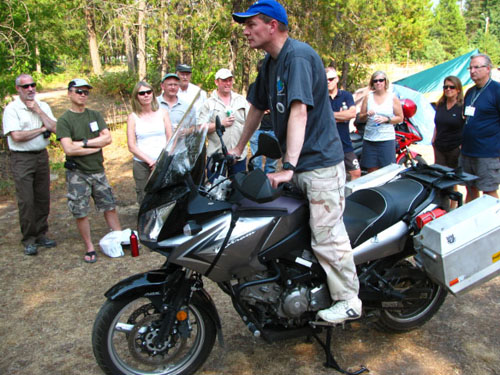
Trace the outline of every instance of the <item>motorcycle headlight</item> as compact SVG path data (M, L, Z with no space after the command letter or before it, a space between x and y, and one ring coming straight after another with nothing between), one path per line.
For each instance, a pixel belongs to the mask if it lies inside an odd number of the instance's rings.
M176 200L167 204L158 207L146 212L139 218L138 227L139 236L142 241L152 242L156 242L166 220L172 211L176 204Z

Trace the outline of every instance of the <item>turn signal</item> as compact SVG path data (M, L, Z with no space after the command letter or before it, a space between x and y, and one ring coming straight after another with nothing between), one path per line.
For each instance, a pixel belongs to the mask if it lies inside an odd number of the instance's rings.
M176 315L176 319L179 321L184 321L186 320L188 316L186 312L182 310L178 311Z

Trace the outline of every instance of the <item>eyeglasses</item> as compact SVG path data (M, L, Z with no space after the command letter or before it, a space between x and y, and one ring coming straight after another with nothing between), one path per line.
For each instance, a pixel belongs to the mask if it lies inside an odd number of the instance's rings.
M452 85L443 85L443 90L452 89L452 90L456 89L456 86Z
M384 82L387 80L384 78L382 79L375 79L374 78L373 83L379 83Z
M152 94L152 90L147 90L145 91L139 91L137 94L140 96L148 95Z
M74 92L75 93L79 95L81 95L88 96L89 94L89 90L79 89L75 89Z
M477 65L475 66L470 66L466 69L471 70L475 69L473 70L475 70L489 66L487 65Z
M30 83L21 85L18 85L23 88L24 89L30 88L28 87L34 88L36 87L36 83L34 82Z
M331 82L335 80L336 79L338 78L336 77L332 78L327 78L329 82Z

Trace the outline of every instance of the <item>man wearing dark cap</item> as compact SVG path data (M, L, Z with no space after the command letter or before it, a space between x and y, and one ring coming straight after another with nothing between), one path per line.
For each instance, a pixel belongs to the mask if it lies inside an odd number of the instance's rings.
M358 297L359 285L350 242L342 218L345 203L344 194L345 173L343 149L329 101L327 82L323 64L319 56L309 45L288 37L288 21L285 9L275 0L261 0L254 3L245 13L233 13L234 20L245 25L243 34L247 37L250 47L265 50L267 54L248 99L251 105L240 141L231 152L239 156L252 135L258 127L266 110L270 110L274 130L284 152L283 170L267 175L274 188L281 183L291 181L301 189L308 198L310 207L311 245L320 263L326 272L329 291L334 304L330 308L317 312L320 318L331 323L341 323L346 320L360 318L363 305Z
M110 131L100 113L86 108L86 103L92 86L86 80L77 78L68 83L68 96L71 102L70 108L57 120L57 138L60 142L66 155L66 172L68 207L75 218L79 232L84 242L86 249L84 261L88 263L96 263L97 255L92 242L88 214L90 210L90 197L93 197L96 208L104 213L104 217L109 227L114 231L121 230L120 224L116 210L116 202L104 171L102 149L112 143Z
M178 97L189 105L190 105L198 93L199 90L201 90L200 94L194 105L196 111L196 115L199 116L200 109L203 104L207 98L207 93L203 90L190 82L192 74L192 67L186 64L178 64L176 68L176 73L180 80L180 89L178 93Z
M190 103L188 103L180 99L178 94L179 90L179 85L180 79L177 74L169 73L162 78L161 87L163 91L162 95L157 98L159 105L168 111L174 132L187 111ZM196 125L196 113L193 107L184 120L186 124Z
M48 219L50 207L50 177L49 158L46 148L49 143L50 132L56 132L56 121L48 104L35 99L36 91L36 83L30 74L20 74L15 81L16 89L19 95L15 100L8 104L3 113L3 130L8 142L10 153L10 163L16 190L19 213L19 219L22 235L22 242L25 248L25 255L36 255L39 247L55 247L57 242L46 237L48 229Z

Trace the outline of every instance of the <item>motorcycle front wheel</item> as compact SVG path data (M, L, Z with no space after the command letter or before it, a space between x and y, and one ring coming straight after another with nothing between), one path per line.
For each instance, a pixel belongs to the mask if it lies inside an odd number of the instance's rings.
M156 338L161 326L161 316L149 299L141 297L132 298L118 301L106 301L97 315L93 330L92 339L94 355L101 369L108 375L185 375L192 374L205 362L213 347L216 335L216 326L200 302L193 298L189 306L184 306L181 310L186 314L188 318L176 322L171 332L167 336L165 341L159 342Z
M404 296L402 300L396 303L392 302L388 302L386 308L382 307L379 318L376 324L379 329L383 331L400 332L406 332L421 326L426 322L432 318L444 302L448 292L442 287L430 279L425 272L421 270L415 265L412 257L397 261L393 266L385 269L383 276L389 283L393 289Z

